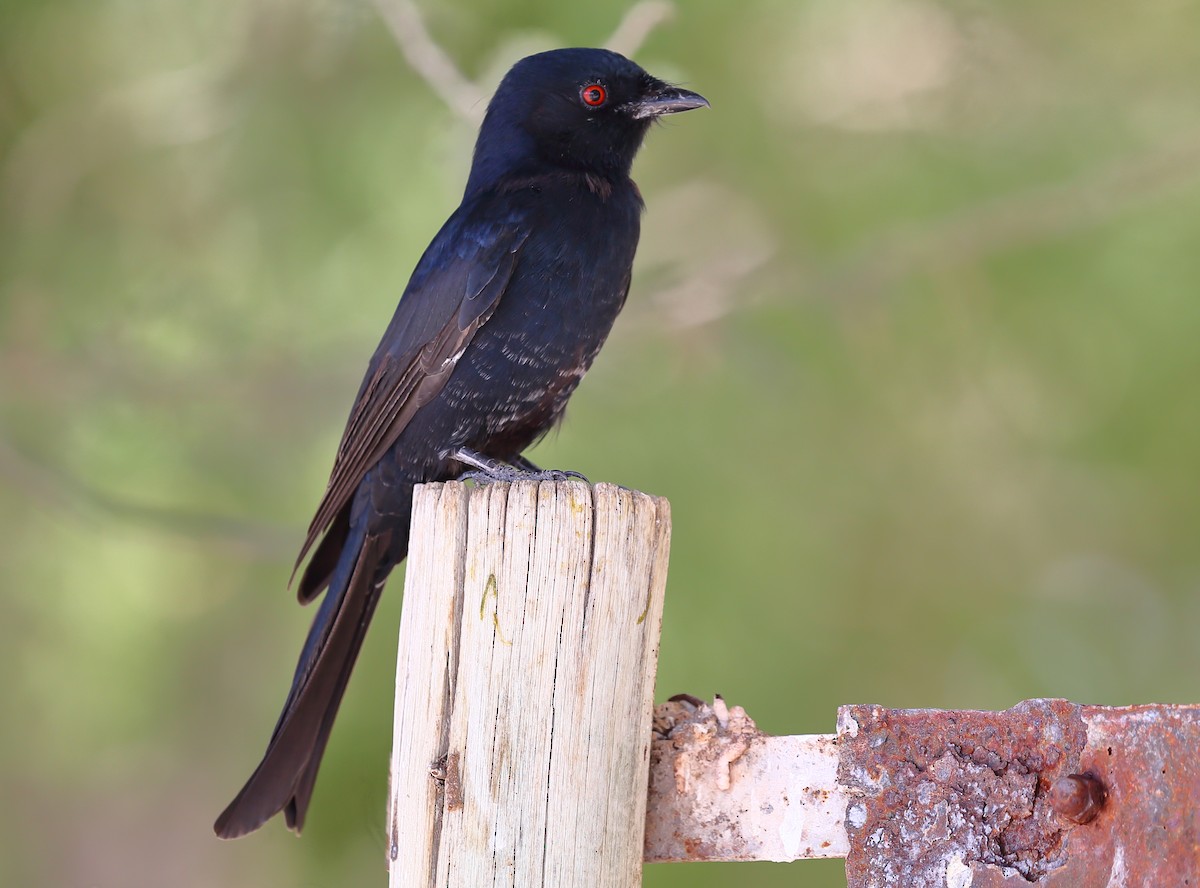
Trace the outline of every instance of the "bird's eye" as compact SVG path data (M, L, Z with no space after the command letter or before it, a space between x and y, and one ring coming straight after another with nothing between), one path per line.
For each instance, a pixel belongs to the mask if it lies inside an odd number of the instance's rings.
M590 107L598 107L604 104L607 99L607 93L605 89L601 84L594 83L584 86L581 90L580 95L583 102Z

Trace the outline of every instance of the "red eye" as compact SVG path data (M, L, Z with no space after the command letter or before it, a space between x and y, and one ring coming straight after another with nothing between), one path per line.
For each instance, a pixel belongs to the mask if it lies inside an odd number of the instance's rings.
M581 99L587 105L593 107L598 107L604 104L607 98L607 93L605 89L601 84L594 83L583 87L580 93Z

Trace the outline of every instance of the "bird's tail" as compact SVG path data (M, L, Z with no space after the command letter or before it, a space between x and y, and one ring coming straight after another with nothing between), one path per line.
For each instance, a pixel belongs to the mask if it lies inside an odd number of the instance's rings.
M220 838L232 839L256 830L278 812L284 811L288 828L300 833L323 753L348 680L388 573L396 562L396 552L404 553L407 540L397 540L395 535L407 533L403 527L393 527L377 534L365 528L351 528L300 656L291 689L262 761L242 789L216 821L213 828Z

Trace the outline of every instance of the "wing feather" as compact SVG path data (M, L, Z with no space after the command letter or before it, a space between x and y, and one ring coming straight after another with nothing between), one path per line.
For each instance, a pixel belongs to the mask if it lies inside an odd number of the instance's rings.
M476 228L458 221L453 216L422 259L371 362L343 434L327 488L310 525L293 572L349 502L368 471L395 442L417 411L441 391L478 329L488 320L508 285L529 232L518 220Z

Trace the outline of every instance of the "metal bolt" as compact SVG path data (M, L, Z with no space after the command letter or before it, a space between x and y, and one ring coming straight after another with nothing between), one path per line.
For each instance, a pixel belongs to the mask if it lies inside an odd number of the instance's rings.
M1094 819L1106 802L1107 792L1104 783L1091 773L1069 775L1058 779L1051 787L1049 794L1049 804L1056 813L1078 824L1086 824Z

